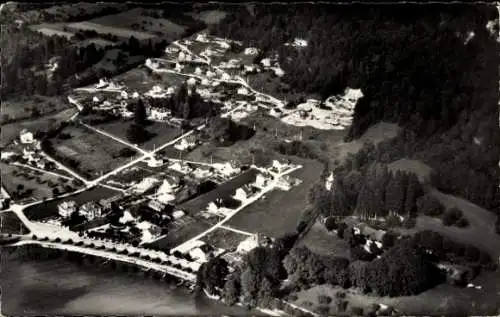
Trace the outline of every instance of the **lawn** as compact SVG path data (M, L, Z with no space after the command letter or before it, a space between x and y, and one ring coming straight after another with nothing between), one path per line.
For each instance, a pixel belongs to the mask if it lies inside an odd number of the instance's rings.
M9 233L16 234L21 233L25 234L29 232L29 229L22 223L14 212L8 211L9 212L4 212L0 213L0 232L3 233Z
M234 194L237 188L239 188L247 184L254 182L258 173L255 169L251 169L220 185L215 189L207 193L190 200L178 206L180 210L181 209L192 214L200 211L206 209L209 203L214 201L218 198L226 198Z
M94 178L100 176L101 172L104 173L114 169L130 160L130 158L119 157L117 153L124 148L124 145L106 136L100 134L77 124L66 127L63 131L71 136L71 138L64 140L57 138L51 140L58 156L69 158L77 161L79 164L76 169L81 173Z
M67 98L59 97L49 97L36 95L31 97L19 96L2 101L0 124L4 124L10 121L15 121L25 119L35 118L33 115L33 109L39 112L40 116L45 116L56 113L69 108L74 108L74 106L68 102Z
M279 237L287 233L294 231L307 205L306 197L309 189L314 182L318 180L323 169L323 165L317 161L309 160L299 160L304 167L290 174L291 177L298 178L302 180L300 185L292 187L289 191L275 190L265 195L266 199L261 199L245 208L229 220L227 224L236 229L251 232L260 232L273 237Z
M466 228L460 228L453 226L448 227L443 225L440 219L424 216L418 216L415 228L409 229L398 229L400 232L412 234L419 231L427 229L436 231L456 241L473 245L488 252L497 260L500 256L500 237L494 231L495 217L494 213L488 211L464 199L442 193L433 189L432 194L440 200L447 208L455 206L458 207L469 221L470 225Z
M429 315L440 316L449 316L458 315L462 316L481 315L497 315L500 311L500 302L497 300L500 293L500 271L494 272L485 272L479 275L472 283L482 286L482 290L478 290L471 288L460 288L447 284L443 284L416 296L391 297L380 297L360 294L356 291L351 289L347 290L342 290L341 288L328 285L319 285L297 293L298 299L293 304L303 305L304 301L308 301L314 304L312 307L316 307L318 303L318 295L326 295L334 299L336 293L342 291L346 293L346 298L349 302L347 313L351 307L362 307L366 308L375 303L380 303L392 306L401 311L404 315L411 316ZM330 305L330 315L340 315L335 306L335 300Z
M305 246L315 253L322 255L331 255L349 258L349 246L347 242L339 238L333 233L329 233L326 229L324 225L317 221L316 221L304 237L298 242L298 246Z
M220 248L227 250L232 250L236 249L240 242L249 237L243 234L232 231L222 228L218 228L213 231L209 233L201 239L206 243L215 247Z
M153 136L147 141L143 143L139 144L140 148L147 150L153 150L153 149L171 141L181 135L182 131L178 128L162 122L153 122L152 120L151 124L147 125L146 128ZM127 130L133 122L132 120L120 120L102 124L96 125L95 127L111 134L127 142Z
M4 147L9 144L15 139L19 137L20 130L27 129L32 133L41 132L45 132L57 125L58 123L66 121L70 118L77 112L77 108L69 108L53 114L48 115L35 119L31 119L2 125L0 133L1 135L0 146ZM3 102L2 107L3 109Z
M80 205L85 203L89 201L98 201L104 198L111 197L120 193L111 189L104 187L97 186L79 193L69 196L44 202L29 207L24 210L25 215L31 220L41 220L41 219L53 217L58 215L58 211L57 206L64 201L72 200Z
M170 41L179 38L186 28L176 24L166 19L160 18L153 18L145 15L144 9L140 8L137 8L116 14L99 17L88 21L100 25L112 27L116 27L130 30L146 32L152 34L166 36Z
M171 249L179 245L203 232L211 227L211 225L204 221L200 219L193 217L188 216L184 216L184 217L176 221L171 228L168 228L168 232L166 236L159 240L155 242L147 244L155 248L162 249Z
M63 188L66 186L70 186L73 192L77 187L72 184L71 180L63 179L51 174L36 171L26 168L7 164L0 162L2 184L7 191L12 197L14 201L21 200L29 197L37 200L41 200L45 198L51 198L53 195L52 189L57 188L61 192L68 192ZM19 185L23 186L22 192L25 192L21 196L18 190ZM13 174L17 172L20 174L15 175ZM53 183L53 187L49 185Z
M94 31L100 34L111 34L120 38L124 40L128 40L132 36L139 40L144 40L151 39L156 37L156 35L144 32L130 30L130 29L103 25L87 21L78 22L66 24L68 28L74 30L79 31L79 30L83 31L87 30L90 31Z

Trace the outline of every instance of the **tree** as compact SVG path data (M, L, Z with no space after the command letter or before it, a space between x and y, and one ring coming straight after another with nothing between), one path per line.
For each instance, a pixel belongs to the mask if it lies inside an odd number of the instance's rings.
M390 175L385 191L385 206L386 210L390 213L402 214L404 209L405 194L405 186L404 177L402 172L398 171Z
M455 207L452 207L444 212L442 219L443 225L448 226L454 225L461 217L462 219L462 211L459 209Z
M337 228L337 224L334 217L329 217L325 219L325 226L328 231L331 231Z
M269 303L272 298L276 295L276 292L271 282L267 277L263 277L261 281L260 286L258 293L258 297L259 303L265 307L269 306Z
M131 124L127 130L127 138L130 142L137 143L142 143L149 139L150 135L150 133L141 125L139 125L135 123Z
M226 304L231 306L238 302L241 293L240 272L236 272L234 273L229 275L228 279L227 280L224 285L223 298Z
M139 125L145 125L147 122L147 117L146 108L142 99L138 99L134 109L134 119L136 124Z
M428 193L424 195L417 199L417 209L419 213L429 216L439 216L443 213L444 209L444 207L437 198L430 193Z
M247 303L252 307L256 306L257 295L259 291L260 283L260 276L253 272L251 268L247 267L241 274L241 286L243 301Z
M413 215L415 214L416 210L416 206L417 198L421 196L422 195L422 191L421 186L418 179L416 175L412 173L411 172L408 178L408 182L407 189L405 197L405 212L408 216Z

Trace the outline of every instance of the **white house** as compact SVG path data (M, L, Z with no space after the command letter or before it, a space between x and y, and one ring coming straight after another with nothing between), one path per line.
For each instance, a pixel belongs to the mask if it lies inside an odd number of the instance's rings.
M159 183L159 180L156 178L150 177L146 177L139 183L134 187L134 191L139 194L143 193L155 185Z
M184 66L179 63L176 63L175 68L174 67L175 71L179 72L183 72L182 71L184 67Z
M166 206L165 205L165 204L157 200L151 200L150 202L149 200L148 207L149 207L154 210L158 212L159 212L163 211Z
M100 101L98 97L96 96L94 96L92 100L93 100L94 103L98 103Z
M279 173L283 172L288 167L287 164L283 164L281 163L277 160L273 160L272 164L272 168L276 170Z
M285 191L286 191L290 190L292 186L292 182L289 177L285 177L287 176L281 178L277 181L276 186Z
M106 80L102 79L100 79L98 84L96 84L95 88L98 89L102 89L108 86L109 84Z
M71 214L77 210L77 205L75 201L64 201L58 205L58 212L60 216L66 218L70 216Z
M169 194L174 192L174 188L178 187L177 186L177 184L170 183L168 179L164 179L157 191L157 194Z
M120 96L124 99L128 99L128 93L126 91L122 90L120 95L122 95Z
M30 144L34 142L35 140L32 132L29 132L27 129L23 129L20 133L20 142L23 144Z
M164 161L160 158L156 158L152 157L148 160L147 161L147 165L150 167L158 167L163 165L164 163Z
M165 52L168 53L177 53L179 50L180 49L174 46L168 46L167 48L166 46Z
M206 72L206 76L210 78L211 78L215 76L217 75L213 72L209 70Z
M185 214L185 212L181 210L177 210L173 212L172 215L174 219L178 219L184 216Z
M233 196L233 198L238 200L243 201L247 199L248 197L246 191L242 188L238 188Z
M189 86L194 86L196 83L197 82L195 78L193 77L190 78L186 81Z
M344 98L352 102L356 102L356 101L364 96L364 95L361 90L362 89L356 89L346 88L344 94Z
M306 47L308 46L308 42L306 40L298 38L295 38L294 41L294 46L301 47Z
M198 262L207 262L211 257L213 253L214 249L209 245L205 243L206 244L204 244L189 251L189 255Z
M244 95L248 95L249 93L248 89L244 87L240 87L239 89L238 87L237 94Z
M231 78L229 74L225 73L223 73L221 77L222 80L230 80Z
M139 98L139 93L137 92L135 92L132 94L132 98L137 99Z
M157 109L151 109L150 114L150 118L154 120L163 121L167 120L171 115L170 111L161 111Z
M218 171L220 173L225 176L231 176L235 174L240 172L240 170L239 168L235 168L228 162L227 162L223 164L214 164L214 166Z
M182 139L180 142L174 145L174 148L181 151L190 150L192 149L197 145L193 142L189 142L185 140L187 139Z
M280 117L284 114L283 113L280 109L274 108L272 108L269 112L269 113L271 116L279 118Z
M214 202L210 202L207 207L207 211L210 213L217 214L219 213L219 208Z
M220 47L224 49L228 49L230 48L230 44L224 41L220 42L219 43Z
M202 69L200 67L196 67L195 72L195 74L200 75L202 74Z
M186 58L186 54L182 51L180 52L179 52L178 56L178 60L180 61L184 61Z
M256 187L261 188L266 187L269 181L268 177L267 179L263 174L259 174L256 176L255 185Z
M205 33L201 33L197 35L196 40L196 41L205 43L208 42L208 41L207 37Z
M247 238L241 242L238 246L236 251L241 254L243 254L247 253L253 249L259 246L259 239L257 234L253 234L253 235Z
M92 220L101 216L102 212L102 207L97 203L93 201L89 201L80 207L79 212L89 220Z
M244 52L245 55L257 55L258 53L258 49L254 47L249 47L245 49Z
M285 72L279 67L277 67L273 69L276 76L280 77L284 76Z
M271 62L270 58L265 58L261 60L261 64L265 67L269 67L271 66Z

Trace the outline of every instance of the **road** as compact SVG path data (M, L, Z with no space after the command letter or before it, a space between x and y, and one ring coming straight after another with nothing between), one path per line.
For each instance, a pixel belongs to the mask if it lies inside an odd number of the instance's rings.
M249 199L239 207L226 216L225 218L210 228L187 241L183 243L172 249L173 252L179 249L183 249L186 245L190 245L195 241L200 239L209 233L215 230L224 224L228 221L239 212L262 197L263 196L270 191L274 190L278 182L282 177L295 171L296 170L302 168L300 165L289 169L277 175L274 180L265 187L257 194Z

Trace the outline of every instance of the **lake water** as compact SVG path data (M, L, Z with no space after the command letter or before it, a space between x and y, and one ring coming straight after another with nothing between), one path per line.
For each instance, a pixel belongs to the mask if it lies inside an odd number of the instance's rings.
M21 261L2 257L2 266L0 271L2 311L4 315L123 315L218 315L226 315L237 316L255 314L238 307L227 307L222 304L194 294L189 294L187 290L168 283L138 276L129 276L119 273L109 273L81 266L65 260Z

